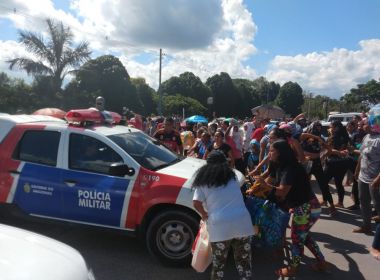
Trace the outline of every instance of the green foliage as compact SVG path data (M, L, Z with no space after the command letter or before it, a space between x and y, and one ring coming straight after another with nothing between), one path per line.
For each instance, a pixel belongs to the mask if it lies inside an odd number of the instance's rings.
M175 94L177 95L171 95L165 96L163 97L163 101L164 115L170 115L174 114L178 115L182 115L183 109L185 109L186 116L187 115L205 115L207 112L207 108L203 106L200 102L194 99L189 97L185 97L179 94Z
M79 84L77 80L74 79L74 80L69 83L65 89L63 95L63 101L64 107L66 110L70 110L76 108L86 108L95 107L95 100L97 96L101 96L102 94L100 90L96 90L90 92L85 89L81 89Z
M59 93L54 91L54 81L53 77L49 76L36 76L32 84L32 91L38 95L38 104L36 104L38 108L53 107L61 107L62 99L62 94Z
M280 87L280 85L274 82L273 81L269 82L264 77L260 77L252 81L252 88L253 86L255 92L259 97L261 101L261 105L262 104L272 103L275 100L279 93Z
M285 112L293 117L301 113L301 106L302 106L304 102L304 98L302 93L302 89L297 83L291 82L286 82L280 89L279 94L276 99L275 101L278 106L282 108Z
M155 112L157 107L157 103L154 101L153 97L155 92L154 89L149 86L146 82L144 78L131 78L131 82L133 86L136 88L136 92L139 99L141 100L142 106L141 110L136 110L136 112L146 116L151 114Z
M192 72L185 72L176 77L172 77L161 84L161 91L166 95L174 95L179 93L186 97L190 97L194 99L199 101L203 106L207 106L207 99L211 94L209 88L204 85L199 77L195 76Z
M350 93L348 93L341 98L342 101L346 102L348 106L350 106L357 109L355 111L367 110L369 106L375 104L380 103L380 80L378 81L373 79L364 84L358 84L357 87L350 90Z
M222 73L213 76L207 79L206 84L211 90L214 99L213 110L217 116L234 116L240 111L240 107L242 103L242 100L240 95L232 80L228 74L224 72L220 72Z
M327 96L322 95L310 96L310 94L304 94L304 103L302 106L302 112L306 113L306 115L310 120L317 119L321 120L326 119L329 113L334 111L337 112L345 112L352 111L348 107L346 103L335 99L330 98Z
M130 78L125 68L118 58L111 55L104 55L86 62L76 73L76 78L68 86L65 91L65 104L74 104L73 100L78 100L77 95L84 95L86 98L82 99L86 104L91 101L93 105L95 101L95 97L100 95L104 97L106 102L106 109L112 111L121 112L124 106L134 111L139 112L141 111L142 105L141 101L136 93L136 89L131 83ZM93 99L89 101L87 98Z
M34 60L27 57L21 57L12 59L8 61L10 69L16 68L24 70L29 74L35 77L45 75L51 78L51 95L61 91L62 81L72 68L78 67L80 64L89 59L91 53L88 48L88 42L80 42L77 47L74 48L72 43L74 38L70 28L63 26L62 22L57 23L50 19L46 20L48 28L48 37L46 41L41 34L27 31L19 31L19 41L26 49L28 51L38 58Z
M260 97L257 91L255 90L253 81L252 81L245 79L233 79L233 82L239 94L242 101L240 105L240 107L238 111L235 115L241 118L248 117L246 116L251 116L251 109L255 107L260 105L261 103Z
M0 73L0 112L13 114L18 113L31 113L37 108L38 104L38 99L36 95L32 93L32 88L28 85L21 79L12 79L8 77L6 73Z

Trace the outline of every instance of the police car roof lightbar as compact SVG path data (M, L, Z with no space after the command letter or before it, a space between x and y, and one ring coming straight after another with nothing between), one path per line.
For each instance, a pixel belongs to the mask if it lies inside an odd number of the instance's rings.
M74 125L83 126L81 125L98 124L118 124L121 119L121 115L115 112L105 111L100 111L94 108L84 109L71 110L65 114L65 118L69 124Z

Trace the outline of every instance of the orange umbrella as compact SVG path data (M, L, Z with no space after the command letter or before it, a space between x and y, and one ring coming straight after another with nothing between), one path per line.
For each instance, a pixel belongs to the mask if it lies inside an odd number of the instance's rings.
M42 108L32 113L32 115L43 115L50 116L62 119L64 119L64 117L66 114L66 112L60 109L56 108Z

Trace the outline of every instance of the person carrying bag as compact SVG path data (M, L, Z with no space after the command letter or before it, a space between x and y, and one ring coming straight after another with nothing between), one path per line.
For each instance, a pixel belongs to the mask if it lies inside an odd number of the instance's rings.
M210 152L207 158L207 163L199 169L196 173L192 188L195 189L193 200L194 207L201 216L203 221L206 221L209 238L212 250L212 268L211 279L214 280L224 279L224 271L230 246L233 248L235 263L238 270L239 278L247 280L251 279L252 273L251 250L251 237L254 233L253 228L248 211L245 205L235 173L228 164L227 159L223 152L215 150Z

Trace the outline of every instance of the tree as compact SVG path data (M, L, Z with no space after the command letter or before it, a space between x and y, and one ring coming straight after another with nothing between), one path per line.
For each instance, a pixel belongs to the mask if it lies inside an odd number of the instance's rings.
M95 106L95 101L96 97L103 95L100 90L89 91L83 88L78 81L74 79L67 85L64 91L63 96L63 107L67 110L78 108L87 108Z
M38 99L32 91L32 88L28 85L21 79L12 79L8 77L6 73L0 73L0 112L10 113L13 114L18 112L27 113L31 113L37 108L38 104Z
M149 86L146 82L144 78L131 78L131 84L135 86L137 95L140 100L141 100L142 106L142 111L137 113L139 113L146 116L150 115L156 111L156 107L157 107L156 103L154 101L153 97L155 93L155 90Z
M8 61L10 69L17 68L25 70L29 74L35 77L43 75L51 77L51 87L52 93L61 92L61 86L64 78L72 69L79 66L80 64L89 59L91 53L88 48L88 42L82 41L77 47L73 48L73 34L69 27L64 27L62 22L56 23L52 19L47 19L48 33L49 38L46 41L41 34L25 31L19 31L19 42L38 59L34 60L26 57L15 58Z
M111 55L104 55L86 62L76 73L76 77L67 87L65 91L64 96L66 106L72 104L73 100L78 100L78 95L84 95L88 98L92 99L90 104L94 105L95 97L100 95L104 97L106 102L106 109L111 111L122 112L123 107L126 107L136 112L141 112L143 107L141 101L136 93L136 89L131 83L129 75L127 71L119 59ZM90 100L84 99L83 102L88 102Z
M185 114L190 116L195 114L200 115L205 115L207 112L207 108L203 106L200 102L194 99L189 97L185 97L179 94L175 95L164 96L163 101L163 103L165 111L165 115L170 115L174 114L178 115L182 115L183 110L184 108L186 110Z
M235 116L238 111L239 113L239 108L241 105L242 101L239 94L230 77L227 73L221 71L220 75L215 75L207 79L206 84L211 90L213 97L214 102L213 107L215 112L217 116Z
M237 90L239 95L242 102L241 101L240 109L236 112L238 117L243 118L249 116L251 116L251 109L261 104L260 96L259 96L257 92L253 86L253 81L252 81L245 79L233 79L233 82Z
M302 92L303 92L302 88L297 84L299 83L290 82L290 81L286 83L280 88L279 93L275 101L275 103L283 109L286 113L292 115L290 116L295 116L301 113L301 106L302 106L304 102L304 98Z
M176 77L172 77L161 84L161 90L164 94L169 95L173 95L180 94L186 97L190 97L197 100L205 107L207 103L207 99L211 94L210 89L202 83L201 79L193 74L192 72L185 72Z
M265 104L273 102L276 98L279 93L280 87L280 85L272 81L268 82L265 77L259 77L252 82L252 86L260 97L261 101L261 104Z
M342 97L341 100L346 102L349 106L355 108L355 110L367 110L370 105L376 104L380 102L380 80L378 81L373 79L364 84L358 84L356 88L351 89L350 92Z
M53 78L50 76L36 76L32 83L32 89L35 94L39 97L38 103L38 107L40 108L47 107L61 107L62 100L62 96L60 94L56 92L52 93L52 88Z

